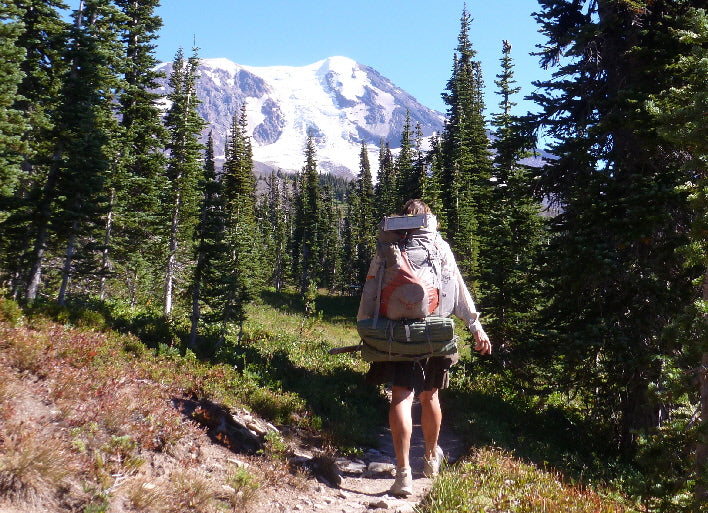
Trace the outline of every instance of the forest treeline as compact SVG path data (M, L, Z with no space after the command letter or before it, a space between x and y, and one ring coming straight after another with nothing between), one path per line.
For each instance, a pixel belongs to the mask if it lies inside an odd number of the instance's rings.
M472 15L464 8L449 78L442 94L447 108L445 129L425 145L420 127L406 122L399 141L381 141L378 162L370 162L363 141L357 178L349 182L319 174L314 137L303 140L303 168L296 176L275 172L256 181L244 107L234 114L225 148L215 148L211 136L201 139L208 122L197 114L198 51L175 53L166 98L158 97L155 46L161 20L155 13L159 0L84 0L68 22L65 5L59 0L11 0L0 5L0 292L20 302L115 301L160 313L181 331L186 345L208 356L230 335L238 338L247 302L265 287L299 289L311 311L319 290L354 294L365 279L381 217L396 212L408 198L422 198L431 206L480 307L495 353L481 364L520 393L541 397L562 393L619 454L626 456L645 476L640 493L649 510L701 509L706 503L708 436L708 309L706 171L708 160L708 14L699 0L539 0L535 17L546 40L537 53L541 67L554 68L553 76L524 93L515 84L511 43L503 41L494 85L500 101L491 119L485 119L482 70L470 38ZM552 157L540 169L522 165L541 133ZM519 93L536 101L538 113L520 116L512 114ZM226 162L218 169L213 155L223 150Z

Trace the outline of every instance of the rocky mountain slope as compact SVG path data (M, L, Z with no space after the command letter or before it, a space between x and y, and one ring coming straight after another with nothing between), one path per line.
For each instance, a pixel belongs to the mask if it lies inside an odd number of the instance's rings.
M225 143L234 114L238 115L242 104L246 104L247 118L257 167L299 171L304 163L304 149L308 131L313 134L316 145L318 166L321 171L346 176L355 176L358 171L362 141L367 147L370 159L375 169L380 141L388 141L393 149L398 147L407 112L414 128L419 122L425 137L443 129L444 115L426 107L372 68L345 57L331 57L304 67L277 66L273 67L244 66L222 58L202 60L198 82L199 110L213 132L217 156L223 154ZM171 63L165 63L160 66L167 76L171 69ZM167 93L166 78L159 92Z

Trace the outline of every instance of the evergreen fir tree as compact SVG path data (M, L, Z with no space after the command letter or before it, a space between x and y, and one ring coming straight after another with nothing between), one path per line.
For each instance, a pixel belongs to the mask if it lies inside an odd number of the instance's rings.
M548 271L553 300L545 311L545 325L554 329L544 347L553 346L553 359L558 365L558 388L579 395L592 409L593 416L612 428L609 436L630 453L639 434L658 425L672 407L656 391L666 387L665 363L680 349L680 341L662 335L667 327L695 299L696 289L691 283L695 270L686 267L678 248L686 246L691 215L684 192L676 187L690 179L684 167L686 154L679 145L658 137L645 105L648 98L674 87L674 74L666 69L684 50L673 36L675 16L688 8L688 2L653 2L651 9L643 2L630 3L542 0L538 19L548 39L540 58L543 65L565 62L551 80L537 84L541 91L533 96L543 108L540 118L556 141L550 149L557 158L546 165L542 179L543 191L561 205L562 213L553 219Z
M158 104L160 95L154 91L158 86L157 79L164 75L155 69L158 63L154 55L154 41L163 21L154 13L160 1L115 0L125 19L122 33L122 61L120 69L123 79L123 89L119 93L117 112L121 130L119 154L111 163L111 173L108 185L110 193L110 209L106 220L100 292L100 298L106 297L111 277L116 277L118 283L130 283L128 300L134 305L140 294L142 302L155 301L159 298L154 294L163 278L159 263L166 259L164 245L160 240L163 223L161 193L166 187L165 169L166 159L163 151L167 142L167 133L162 123L162 113ZM141 244L149 239L152 244Z
M543 301L538 285L538 271L536 267L542 236L541 206L534 196L534 176L531 170L518 162L528 154L524 150L524 139L519 137L520 128L517 120L510 111L515 104L511 98L521 90L514 86L511 45L504 40L502 49L503 55L501 59L502 71L495 82L498 88L497 93L502 98L499 104L500 112L494 115L491 125L495 126L493 147L496 151L494 159L494 172L488 228L485 237L486 243L480 257L480 277L483 284L480 294L485 306L485 324L494 336L497 359L502 359L502 367L509 370L515 383L523 382L531 363L524 342L532 333L535 314Z
M227 263L224 276L226 291L222 314L222 333L220 343L223 341L229 324L236 323L239 327L239 341L241 336L243 324L246 318L245 307L247 303L253 296L260 283L259 270L259 254L258 249L260 245L255 219L256 204L255 197L255 181L253 173L253 161L250 139L247 134L246 108L244 103L238 115L234 115L231 131L226 150L226 160L223 167L222 182L222 190L226 220L226 232L225 236Z
M6 216L3 206L14 193L20 179L21 173L20 164L22 160L22 134L27 130L28 126L20 111L15 104L17 97L18 87L22 80L21 64L26 55L26 51L18 42L24 28L21 19L22 10L13 2L5 2L0 7L0 52L3 58L0 64L0 223Z
M289 256L289 242L291 230L291 216L289 210L289 199L287 195L285 182L279 172L272 171L270 177L265 180L266 186L266 192L261 198L261 202L258 208L258 217L261 221L260 226L261 237L265 244L265 269L272 269L271 276L265 277L277 292L281 290L289 277L288 270L291 264Z
M447 224L447 234L458 259L458 263L471 288L471 292L476 295L478 290L478 258L482 250L480 236L488 226L485 216L489 207L491 164L483 114L484 107L481 88L482 79L480 63L474 60L476 53L469 39L471 18L465 7L461 19L461 28L453 61L453 71L443 98L448 107L448 117L443 138L443 148L445 159L442 177L443 202Z
M416 173L416 169L414 159L413 137L411 125L410 113L407 110L405 121L401 135L401 143L399 153L395 161L396 172L395 195L395 204L401 206L409 199L421 197L421 185L420 178Z
M81 9L77 11L68 56L73 65L66 82L62 108L61 139L64 155L57 187L61 192L56 216L53 222L59 233L66 234L66 246L60 286L57 298L60 304L64 303L70 281L75 275L90 274L93 279L98 273L98 240L102 220L107 208L107 199L104 187L109 175L109 162L115 159L117 152L118 126L114 113L115 93L123 87L115 71L119 67L120 43L118 29L124 20L121 14L109 0L85 0Z
M377 219L379 220L398 211L403 205L399 205L396 190L397 177L395 163L393 156L391 152L389 143L381 141L379 149L377 180L375 191L377 210Z
M359 200L357 194L356 182L352 182L350 192L347 196L346 207L342 222L341 235L341 246L340 257L343 264L341 272L342 282L347 293L353 293L358 290L359 285L356 250L357 244L355 225L358 217ZM355 265L347 265L347 262L351 262Z
M697 290L695 302L686 308L676 322L675 336L684 342L677 361L673 363L675 380L669 390L676 394L687 393L697 398L700 423L696 423L695 479L694 508L698 509L708 502L708 161L708 136L706 124L702 122L708 109L708 89L706 85L708 57L708 13L694 5L676 13L673 23L675 29L667 35L670 42L663 45L672 51L667 63L671 73L671 85L650 97L646 105L657 126L657 133L681 149L686 159L681 163L690 178L678 187L687 194L693 216L689 240L683 251L687 258L687 265L703 270L703 276L694 281ZM678 433L688 437L687 443L691 443L693 434L685 417L674 415L671 429L664 429L665 437L660 437L653 449L673 456L674 468L681 468L685 461L682 450L676 450L670 439ZM692 389L695 385L682 379L683 369L695 369L699 361L697 374L699 387L698 394ZM686 482L686 475L671 476L673 482Z
M341 220L340 212L336 205L331 187L325 185L322 189L320 204L321 204L320 217L318 224L318 240L317 245L321 250L317 283L333 291L341 288L343 284L341 274L341 253L340 249L342 245L340 230Z
M168 247L164 286L164 315L169 318L172 312L175 283L179 278L178 269L184 269L179 264L187 261L187 256L192 254L189 247L182 248L193 240L192 234L197 218L197 183L201 169L200 163L202 146L199 142L199 137L205 122L199 117L196 108L199 102L196 93L196 81L199 63L196 50L186 63L181 47L175 56L169 81L170 89L168 97L172 103L165 121L170 135L167 171L168 188L166 192L165 205L169 213Z
M319 233L322 228L320 224L322 218L321 189L319 182L314 141L312 133L308 133L305 151L305 164L298 180L298 184L295 216L295 231L294 235L297 264L297 274L299 287L301 294L312 296L314 290L316 290L318 265L321 259L322 249L319 245L321 238Z
M200 219L195 231L195 244L196 262L191 287L192 308L191 315L191 326L188 344L193 349L197 349L199 329L203 316L208 323L221 320L218 314L225 296L222 277L223 267L219 265L227 248L224 240L225 230L224 208L221 193L221 183L217 178L214 157L214 144L212 135L210 131L204 158L203 175L199 185L203 195L200 208ZM207 306L207 316L202 315L202 304Z
M438 222L438 231L447 239L447 221L446 214L443 203L443 196L442 189L444 166L445 161L441 141L438 135L434 134L430 140L430 149L425 159L427 167L429 165L429 173L426 173L423 184L422 198L436 215Z
M66 8L62 2L33 0L14 2L22 11L23 30L16 45L25 49L25 58L21 64L22 80L18 87L14 108L20 111L27 122L27 129L22 136L22 146L21 181L11 201L12 215L0 223L0 243L3 247L2 255L6 263L3 267L9 271L13 297L23 296L30 301L34 300L40 285L45 254L50 245L49 230L52 203L56 194L56 185L59 168L55 157L60 147L56 139L58 132L55 128L59 120L59 105L62 100L61 90L70 62L65 58L68 30L67 23L62 20L59 10Z
M368 153L363 141L360 156L360 170L352 192L351 213L354 217L351 228L351 233L354 244L352 260L343 260L354 262L354 274L352 283L363 285L369 265L374 255L376 244L377 225L380 220L376 215L376 201Z

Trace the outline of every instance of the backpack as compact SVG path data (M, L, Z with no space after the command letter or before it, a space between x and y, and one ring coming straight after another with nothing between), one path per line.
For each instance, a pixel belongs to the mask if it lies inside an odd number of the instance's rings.
M380 227L377 243L378 266L373 265L362 290L359 317L356 328L363 342L358 346L365 361L415 361L434 356L448 355L457 352L457 338L454 334L454 324L451 319L438 316L441 296L442 277L442 253L438 245L439 237L435 225L428 228L427 223L419 228L403 230L386 230L386 218Z
M377 251L381 257L381 264L376 274L378 315L392 320L409 319L421 319L433 314L438 307L440 296L439 288L440 254L434 242L436 235L431 238L430 233L417 230L404 232L380 230L377 245Z

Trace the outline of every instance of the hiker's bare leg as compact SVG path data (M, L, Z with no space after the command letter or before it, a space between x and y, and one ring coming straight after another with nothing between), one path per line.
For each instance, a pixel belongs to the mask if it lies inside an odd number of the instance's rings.
M424 391L418 396L421 404L421 425L425 442L425 458L432 458L435 454L435 452L438 442L442 419L442 414L439 401L438 389L434 389L430 391Z
M398 468L409 467L409 458L410 442L412 431L412 406L414 395L412 391L404 387L392 386L392 397L389 412L389 421Z

